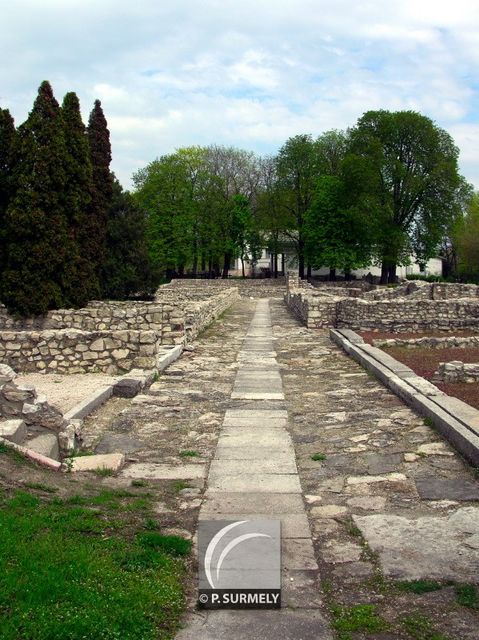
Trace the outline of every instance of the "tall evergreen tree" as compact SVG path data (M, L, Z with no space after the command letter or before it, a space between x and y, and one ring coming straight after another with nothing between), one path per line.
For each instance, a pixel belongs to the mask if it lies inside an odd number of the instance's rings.
M95 267L95 271L99 277L105 256L106 238L108 215L112 201L113 187L113 177L110 171L111 154L110 135L100 101L96 100L90 116L87 130L92 170L92 198L90 207L89 226L89 233L83 245L84 256Z
M91 161L88 140L85 127L81 117L79 100L75 92L70 92L65 95L62 107L62 112L67 154L67 160L65 168L67 182L65 193L65 206L72 248L68 261L64 269L64 296L70 306L84 306L88 300L99 296L99 282L94 263L90 260L90 256L88 251L92 233L97 231L91 223L91 212L90 207L92 199L93 178Z
M146 212L139 206L128 192L124 192L119 182L115 180L113 184L113 198L109 213L106 243L106 253L101 275L103 296L112 299L123 299L136 294L144 295L150 293L153 287L152 282L147 240L147 225Z
M16 133L13 118L7 109L0 109L0 275L5 267L6 258L5 229L5 217L6 211L14 193L14 185L13 174L15 162L14 157L14 152Z
M16 174L16 193L7 210L5 218L6 241L8 245L8 257L0 287L0 298L11 311L24 315L41 314L52 308L64 306L62 290L62 271L68 258L68 227L64 204L66 181L65 167L67 158L61 111L49 84L46 80L40 86L36 100L27 120L19 129L19 155L20 161Z

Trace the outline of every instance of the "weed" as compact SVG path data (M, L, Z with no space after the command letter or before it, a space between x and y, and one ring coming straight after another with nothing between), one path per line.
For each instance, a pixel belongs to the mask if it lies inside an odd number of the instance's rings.
M188 483L182 480L178 480L173 483L173 488L175 492L179 492L184 489L189 488L189 487Z
M58 487L53 487L42 483L30 482L26 482L25 481L24 486L31 489L42 491L48 493L54 493L58 491Z
M338 640L352 640L352 633L359 632L369 632L371 633L385 631L389 626L387 622L376 613L376 605L361 604L349 607L345 606L335 605L331 605L331 611L333 618L333 627L338 633Z
M414 580L410 581L401 581L396 584L399 590L413 593L418 594L422 594L439 590L443 588L443 585L435 581L423 580Z
M18 451L12 447L0 441L0 454L4 454L7 455L16 462L22 464L27 462L26 458Z
M354 522L349 522L347 526L347 530L350 535L356 537L361 537L362 535L360 529L356 526Z
M431 427L435 426L434 425L433 420L429 417L425 417L423 421L424 426Z
M444 635L435 631L429 618L417 612L412 614L401 618L400 619L401 624L414 640L448 640L448 638Z
M93 451L85 450L76 450L72 455L72 457L82 457L95 455Z
M135 479L137 480L132 480L131 485L133 487L144 487L148 486L148 482L146 480L140 479Z
M157 372L156 370L153 376L153 383L158 382L158 381L160 377L158 370Z
M108 477L113 475L113 470L109 468L103 467L99 467L93 471L99 477Z
M327 456L325 454L321 453L316 453L312 455L311 458L314 461L322 461L326 460Z
M455 587L456 597L456 601L462 606L474 609L479 609L479 594L477 588L473 585L469 585L466 584L462 585L458 585Z
M146 530L155 530L158 528L158 524L157 523L154 519L150 518L147 518L144 525Z
M182 457L195 457L199 455L197 451L193 450L183 450L178 454Z
M140 533L137 537L139 543L142 547L159 550L172 555L181 556L185 556L189 554L191 550L191 541L175 535L165 535L155 532L148 532L144 533Z

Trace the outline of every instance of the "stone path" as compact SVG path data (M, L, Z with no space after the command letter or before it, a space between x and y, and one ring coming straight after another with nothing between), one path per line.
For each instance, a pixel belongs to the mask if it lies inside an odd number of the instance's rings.
M321 602L318 580L318 573L308 521L305 511L292 441L287 429L288 415L285 405L281 378L273 343L270 312L268 300L259 300L252 320L238 356L239 365L231 396L232 402L225 414L214 458L209 469L208 486L200 513L200 520L279 519L282 523L282 561L283 609L279 611L211 611L194 613L186 628L178 636L178 640L217 640L233 637L237 640L255 638L267 640L280 636L285 639L315 638L319 640L330 638L330 633L320 610Z

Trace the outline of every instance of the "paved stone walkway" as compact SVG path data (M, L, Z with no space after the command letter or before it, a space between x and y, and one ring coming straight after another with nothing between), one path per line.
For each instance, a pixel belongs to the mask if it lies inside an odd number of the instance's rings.
M233 520L272 518L282 521L282 559L283 609L279 611L212 611L195 613L189 621L187 628L178 635L179 640L257 639L276 639L278 635L285 639L316 638L320 640L332 637L320 611L321 601L318 580L318 573L309 526L304 507L292 440L287 429L288 415L285 405L281 378L273 343L269 300L259 300L252 320L238 356L239 366L231 395L232 405L226 410L214 458L210 466L207 491L200 512L200 520L216 519Z

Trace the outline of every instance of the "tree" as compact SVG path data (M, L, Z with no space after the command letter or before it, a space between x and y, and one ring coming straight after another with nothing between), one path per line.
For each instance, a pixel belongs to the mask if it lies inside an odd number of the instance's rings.
M346 276L354 269L366 266L370 260L370 246L367 232L368 228L362 211L357 200L352 198L352 194L344 180L340 176L323 175L318 180L315 195L312 203L305 216L306 254L311 265L317 269L326 266L330 268L330 278L335 279L337 269L345 272Z
M0 278L5 266L7 249L5 235L5 217L7 209L14 194L14 181L13 177L15 165L15 152L16 132L13 119L10 113L7 109L0 109Z
M62 271L64 297L68 306L80 307L85 305L90 299L99 296L99 283L94 261L90 259L89 250L91 235L97 230L91 223L92 168L86 131L81 117L79 99L73 91L65 95L62 106L62 114L67 156L65 165L66 181L64 200L69 229L70 243L69 258Z
M458 275L463 279L479 282L479 192L475 192L470 199L468 208L464 216L458 220L453 234L454 243L456 247L458 256L457 260L458 264L457 267Z
M54 97L50 84L45 81L40 86L36 100L27 120L19 129L19 163L15 173L16 192L7 209L5 219L5 240L8 245L8 254L1 285L1 299L11 312L15 312L25 316L44 313L49 309L62 307L64 303L61 274L68 257L68 228L64 204L66 181L65 167L67 159L60 107Z
M113 192L113 177L110 171L111 153L110 135L100 101L96 100L90 115L87 132L92 170L92 183L91 200L89 214L85 220L86 224L82 225L82 234L79 239L83 256L94 268L94 272L99 276L105 251L106 234L108 218Z
M317 150L311 135L298 135L288 139L279 152L276 166L279 184L282 192L281 202L288 215L285 232L292 241L296 251L300 278L304 278L305 272L305 235L304 226L306 213L312 203L318 174L318 165Z
M146 237L147 223L146 213L136 203L130 193L123 191L119 182L115 179L113 185L113 197L109 213L106 240L106 252L101 274L102 290L105 297L112 299L124 299L136 295L150 295L153 285Z
M366 112L351 132L350 150L352 154L367 161L376 178L371 184L370 199L375 201L375 207L379 217L376 226L376 255L382 266L381 283L395 282L397 264L406 263L411 252L416 250L423 261L433 256L451 219L458 215L464 182L458 172L458 151L448 133L439 127L427 117L413 111L391 112L382 110Z

